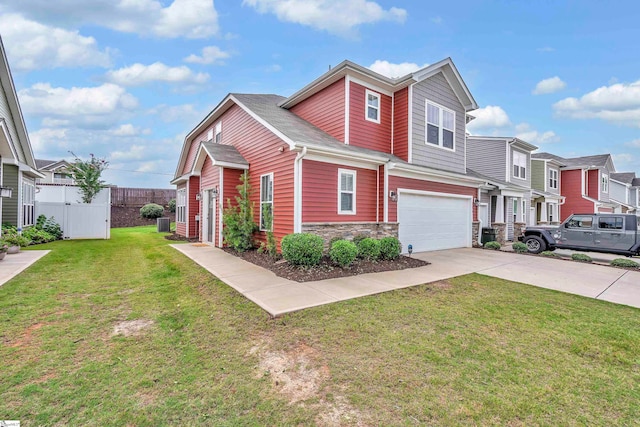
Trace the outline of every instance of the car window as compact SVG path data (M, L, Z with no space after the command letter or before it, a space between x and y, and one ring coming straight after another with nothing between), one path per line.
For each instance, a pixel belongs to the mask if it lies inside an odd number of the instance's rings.
M623 229L623 217L600 217L598 223L598 228L603 229L615 230L619 230Z
M567 222L565 226L567 228L576 229L593 228L593 216L574 216Z

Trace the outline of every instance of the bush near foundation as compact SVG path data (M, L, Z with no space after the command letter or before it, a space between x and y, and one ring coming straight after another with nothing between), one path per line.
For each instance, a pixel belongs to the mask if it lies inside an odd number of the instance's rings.
M329 252L329 256L333 263L337 265L342 267L346 267L350 265L356 258L358 254L358 249L354 243L343 239L337 241L333 243Z
M397 238L393 237L385 237L380 240L380 259L391 260L397 259L401 253L401 243Z
M380 257L380 243L377 239L371 238L365 238L356 245L358 249L358 257L366 260L375 261Z
M528 250L526 244L525 244L521 242L514 242L512 246L514 252L519 253L526 253Z
M144 218L152 219L161 218L164 212L164 207L154 203L150 203L143 206L140 210L140 216Z
M499 242L495 241L491 241L486 243L485 242L484 247L485 249L498 250L501 248L501 244Z
M281 242L282 255L284 259L292 265L307 266L313 266L319 264L322 257L324 242L320 236L308 233L295 233L284 236Z

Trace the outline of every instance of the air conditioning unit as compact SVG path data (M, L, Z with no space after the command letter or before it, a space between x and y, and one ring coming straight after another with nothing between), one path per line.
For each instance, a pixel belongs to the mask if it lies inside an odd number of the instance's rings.
M170 218L168 217L160 217L162 218L157 218L157 231L160 232L170 232Z

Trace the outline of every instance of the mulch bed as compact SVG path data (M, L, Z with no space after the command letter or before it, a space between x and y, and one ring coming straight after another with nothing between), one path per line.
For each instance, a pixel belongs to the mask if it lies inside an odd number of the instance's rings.
M300 267L290 265L280 257L276 261L265 253L260 253L256 250L248 251L241 253L229 248L223 248L226 252L242 259L269 270L273 272L280 277L299 282L313 281L345 277L369 273L409 269L428 265L431 263L421 260L405 256L401 256L395 260L380 260L375 262L362 260L357 260L350 266L346 268L338 267L332 264L328 256L324 256L318 266L312 267Z
M193 242L197 242L200 240L197 238L187 238L184 236L174 233L176 232L171 232L173 233L164 236L165 239L173 241L180 241Z

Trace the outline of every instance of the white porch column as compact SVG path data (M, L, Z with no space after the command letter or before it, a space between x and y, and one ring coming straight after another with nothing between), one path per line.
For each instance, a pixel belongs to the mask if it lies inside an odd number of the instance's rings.
M547 203L548 202L544 201L540 203L541 207L541 212L540 217L541 215L540 222L548 223Z
M495 222L499 223L503 223L505 222L504 213L504 196L500 195L496 195L496 207L495 218Z

